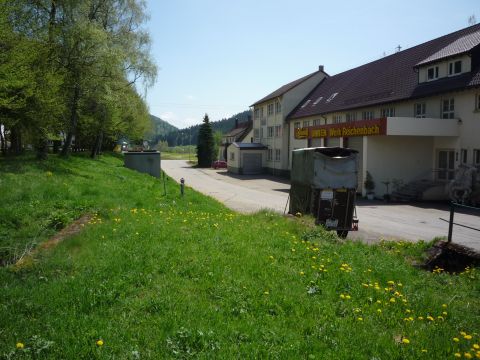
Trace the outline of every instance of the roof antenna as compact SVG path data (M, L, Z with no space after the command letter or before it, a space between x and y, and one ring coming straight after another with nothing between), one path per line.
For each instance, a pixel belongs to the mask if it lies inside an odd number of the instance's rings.
M396 50L397 53L401 51L401 47L399 44L396 48L397 52Z
M471 26L475 25L477 23L475 15L474 14L472 15L468 18L468 24Z

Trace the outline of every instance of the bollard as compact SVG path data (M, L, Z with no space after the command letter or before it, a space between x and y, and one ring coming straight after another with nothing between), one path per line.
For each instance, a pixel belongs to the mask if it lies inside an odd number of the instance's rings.
M180 187L181 195L184 196L184 192L185 182L184 178L181 178L180 181Z
M455 212L454 204L452 201L450 204L450 217L449 222L448 237L447 242L450 243L451 243L452 239L453 223L454 217L454 210Z

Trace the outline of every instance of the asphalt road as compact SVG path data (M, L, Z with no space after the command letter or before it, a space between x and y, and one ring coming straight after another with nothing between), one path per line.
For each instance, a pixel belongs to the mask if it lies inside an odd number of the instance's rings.
M162 169L171 177L179 183L180 178L184 178L187 186L191 187L222 202L228 207L236 211L246 213L252 213L262 209L270 209L283 214L288 202L289 181L265 175L257 176L236 175L230 174L224 169L219 170L209 169L197 169L190 167L185 160L163 160ZM447 237L448 229L449 209L445 204L423 203L413 205L405 204L389 204L379 201L372 201L358 200L357 205L357 213L359 220L359 232L349 232L348 238L359 239L370 243L384 239L401 239L410 241L431 240L436 237ZM480 232L459 226L454 226L453 233L453 241L480 251ZM455 213L454 222L474 228L480 228L480 213Z

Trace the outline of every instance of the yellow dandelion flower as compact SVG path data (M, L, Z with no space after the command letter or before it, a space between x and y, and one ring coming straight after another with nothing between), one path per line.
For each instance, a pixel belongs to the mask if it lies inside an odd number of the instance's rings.
M431 316L427 316L427 320L432 321L434 321L434 318Z
M396 302L395 298L390 298L390 300L388 300L392 303L395 303Z
M104 344L103 340L100 339L96 341L96 345L100 347L104 345Z
M459 338L455 337L452 339L454 342L459 342L460 341Z
M467 333L463 331L462 332L461 330L460 335L465 336L467 335Z
M345 295L345 299L348 299L346 300L351 299L351 296L349 295Z
M421 351L422 353L426 353L429 352L425 349L422 349Z
M421 315L420 317L419 315L418 320L423 320L424 319Z
M270 254L269 259L273 260L275 258L271 255Z
M377 309L378 314L379 313L382 313L382 310L381 309Z
M269 295L269 291L264 291L264 295Z
M473 344L473 348L477 350L479 350L480 348L480 346L477 344Z
M345 295L343 294L341 294L340 297L341 299L345 299Z
M363 321L363 318L362 317L358 317L357 320L359 321Z
M448 313L444 311L443 313L442 311L442 315L446 316L447 314L448 316Z
M304 274L304 272L302 271L299 273L302 277Z
M392 286L396 283L393 281L388 281L387 284L391 286Z
M406 338L403 338L402 341L403 344L409 344L410 342L410 340Z
M460 353L456 353L455 352L454 357L459 358L463 357L462 356Z
M473 357L470 353L466 352L465 351L464 356L465 358L470 359Z
M470 335L466 335L465 334L464 339L469 340L473 339L472 338L472 336Z
M442 304L442 308L447 308L447 304Z
M18 342L16 345L16 348L21 350L22 349L24 348L24 344L22 342Z

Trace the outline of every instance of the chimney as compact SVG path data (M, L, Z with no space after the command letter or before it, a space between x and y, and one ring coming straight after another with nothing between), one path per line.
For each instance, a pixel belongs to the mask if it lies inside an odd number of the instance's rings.
M323 65L319 65L318 70L324 72L324 66Z

